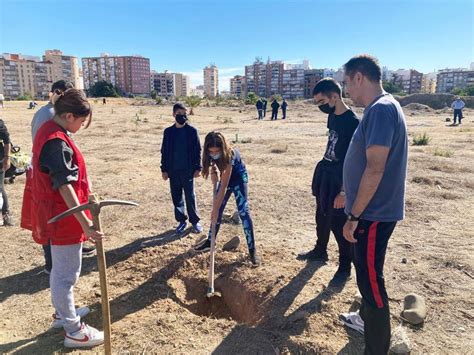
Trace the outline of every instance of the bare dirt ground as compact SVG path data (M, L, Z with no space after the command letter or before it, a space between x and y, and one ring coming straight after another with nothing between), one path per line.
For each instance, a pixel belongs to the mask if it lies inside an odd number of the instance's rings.
M345 329L338 320L339 313L354 309L355 277L342 289L327 287L337 267L337 247L333 237L329 247L330 261L326 264L300 262L295 259L298 252L309 250L315 242L314 203L310 188L314 166L322 156L326 143L326 117L313 105L306 103L290 103L287 121L256 121L254 107L197 107L191 123L199 129L202 141L210 130L221 130L231 141L236 139L250 174L250 197L257 244L263 258L263 265L256 269L249 265L245 243L235 252L217 252L217 288L223 293L223 301L212 303L205 301L208 255L194 255L191 248L200 236L189 234L180 237L173 233L174 221L168 183L161 180L159 151L164 128L172 124L171 106L140 106L137 100L109 100L108 105L94 104L94 122L90 128L79 132L75 137L85 156L95 192L104 198L128 199L141 203L139 208L110 208L103 211L102 222L108 238L106 242L114 353L211 353L222 354L265 353L294 353L357 354L363 351L363 338L354 331ZM474 347L473 255L474 121L474 111L467 111L462 127L448 127L445 121L449 111L416 110L406 112L410 136L426 132L433 138L428 146L410 146L406 220L398 225L389 244L385 272L393 315L399 316L406 293L415 292L426 298L428 317L423 327L406 327L416 354L471 354ZM38 354L70 351L62 346L62 331L50 329L52 309L47 277L43 272L42 248L32 241L29 233L17 227L0 229L0 352ZM86 258L75 292L77 305L89 305L93 311L84 321L101 329L99 278L95 258ZM30 151L30 122L34 111L26 109L27 102L8 102L0 114L9 127L14 143ZM196 182L199 209L204 226L208 229L211 200L211 183L200 178ZM14 215L19 221L24 180L21 176L13 185L6 185ZM219 247L236 235L244 236L240 225L224 224L218 239ZM227 211L232 213L235 205L230 201ZM104 350L100 347L90 351L96 353ZM400 322L393 316L393 327Z

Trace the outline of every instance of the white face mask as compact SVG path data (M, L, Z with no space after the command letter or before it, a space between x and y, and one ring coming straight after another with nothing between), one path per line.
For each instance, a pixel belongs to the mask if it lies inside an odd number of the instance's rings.
M220 152L216 154L209 154L210 158L214 160L219 160L222 155L222 153Z

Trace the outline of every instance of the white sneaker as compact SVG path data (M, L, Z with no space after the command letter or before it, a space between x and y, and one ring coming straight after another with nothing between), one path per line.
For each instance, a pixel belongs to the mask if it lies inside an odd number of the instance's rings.
M78 331L71 333L65 333L64 346L71 348L84 347L91 347L99 345L104 342L104 333L82 322L81 327Z
M55 313L52 315L53 319L52 327L58 329L63 327L64 323L63 319L62 319ZM81 307L76 309L76 314L81 318L85 317L86 315L90 313L90 309L87 307Z
M357 312L343 313L340 316L340 317L343 323L348 327L357 331L358 332L363 335L364 333L364 322L361 317L358 310Z

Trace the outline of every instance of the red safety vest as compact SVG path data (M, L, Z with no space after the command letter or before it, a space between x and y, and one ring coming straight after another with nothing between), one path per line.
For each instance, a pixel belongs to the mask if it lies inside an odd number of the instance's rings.
M90 192L85 163L82 154L73 141L55 121L51 120L42 125L36 135L32 152L32 169L28 170L23 199L21 227L32 231L33 238L38 244L67 245L75 244L88 240L76 218L72 215L52 224L48 224L49 219L69 209L58 191L53 189L51 179L48 174L40 171L39 159L43 146L50 140L58 138L66 142L73 151L73 165L78 165L78 181L71 183L81 205L87 203ZM91 213L85 211L89 218Z

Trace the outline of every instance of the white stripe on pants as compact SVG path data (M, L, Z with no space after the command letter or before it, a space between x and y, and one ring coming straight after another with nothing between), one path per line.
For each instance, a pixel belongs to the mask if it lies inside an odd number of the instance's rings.
M70 245L51 245L51 251L53 263L53 267L50 276L50 283L52 302L57 314L64 322L64 327L65 331L70 333L80 329L80 318L76 313L74 298L73 289L80 275L82 258L82 243Z

